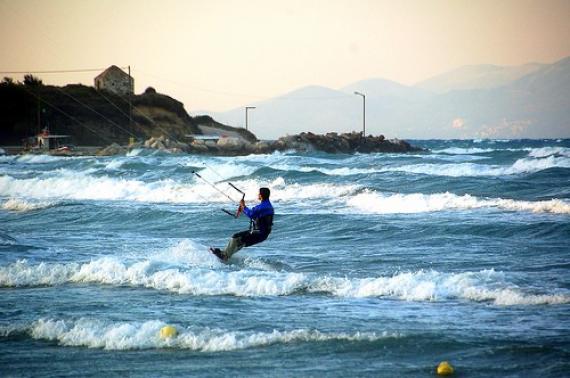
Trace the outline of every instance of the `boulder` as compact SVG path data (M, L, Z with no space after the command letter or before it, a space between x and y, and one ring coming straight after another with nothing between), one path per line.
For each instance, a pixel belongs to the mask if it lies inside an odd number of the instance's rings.
M96 153L98 156L110 156L115 155L124 154L128 151L127 150L126 148L121 146L116 143L112 143L112 144L100 150Z
M250 144L241 139L242 138L224 137L226 138L221 138L218 140L216 144L218 148L227 150L236 151L240 150L245 149L247 144Z

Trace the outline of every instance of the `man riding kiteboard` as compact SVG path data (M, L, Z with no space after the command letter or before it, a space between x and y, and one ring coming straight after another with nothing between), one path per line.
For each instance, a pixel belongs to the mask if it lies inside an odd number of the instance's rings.
M210 251L223 261L227 261L230 257L244 247L248 247L252 245L257 244L267 239L272 230L274 211L272 204L269 200L270 194L269 188L263 187L259 189L258 199L260 200L260 204L250 209L245 204L244 198L241 200L236 217L242 212L250 218L250 229L245 231L239 232L233 235L224 250L210 247Z

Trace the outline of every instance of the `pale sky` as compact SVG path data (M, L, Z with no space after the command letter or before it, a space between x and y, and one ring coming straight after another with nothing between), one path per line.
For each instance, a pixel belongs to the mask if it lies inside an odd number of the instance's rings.
M63 70L105 68L111 65L130 66L135 80L135 92L140 93L150 86L183 102L188 112L199 110L222 111L286 93L307 85L320 85L336 89L363 79L382 78L410 85L461 66L475 64L516 65L532 62L551 63L570 55L570 0L412 0L408 1L378 0L279 1L263 0L0 0L0 72ZM63 85L73 83L92 85L97 72L57 74L35 74L48 84ZM0 74L20 80L24 75Z

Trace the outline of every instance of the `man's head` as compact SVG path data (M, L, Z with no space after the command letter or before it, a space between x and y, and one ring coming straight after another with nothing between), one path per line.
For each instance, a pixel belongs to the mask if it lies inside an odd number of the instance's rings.
M265 187L263 187L259 189L259 196L261 200L265 200L269 199L270 195L270 189Z

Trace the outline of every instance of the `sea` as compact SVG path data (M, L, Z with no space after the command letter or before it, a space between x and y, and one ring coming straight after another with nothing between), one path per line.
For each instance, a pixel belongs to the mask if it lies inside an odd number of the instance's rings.
M413 153L337 154L287 151L273 154L230 157L176 154L140 149L113 157L0 156L0 377L126 376L149 377L199 376L204 377L252 376L305 377L435 377L437 364L448 360L458 377L570 377L570 140L484 140L410 140L426 151ZM234 212L242 195L230 183L244 192L247 206L255 206L259 187L269 187L276 214L272 233L264 243L242 249L225 264L208 251L209 246L224 247L232 234L249 228L247 216L235 218L221 210ZM170 325L177 335L161 338L161 330Z

